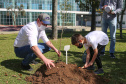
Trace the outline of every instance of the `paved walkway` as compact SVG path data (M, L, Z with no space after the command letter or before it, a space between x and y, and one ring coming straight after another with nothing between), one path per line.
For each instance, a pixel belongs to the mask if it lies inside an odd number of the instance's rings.
M63 27L64 30L71 31L90 31L91 27L79 26L67 26L61 27L63 26L58 26L58 30L61 30ZM17 27L13 28L0 28L0 34L11 34L18 33L20 29L21 28L15 28ZM46 29L47 33L49 31L51 31L51 26L47 27ZM96 30L101 30L101 27L96 27Z

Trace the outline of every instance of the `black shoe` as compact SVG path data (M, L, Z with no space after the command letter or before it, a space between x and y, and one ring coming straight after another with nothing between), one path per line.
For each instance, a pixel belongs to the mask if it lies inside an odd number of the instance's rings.
M38 64L38 62L34 60L29 63L31 64Z
M88 67L87 66L87 70L95 70L95 66L93 65Z
M96 75L104 75L104 72L102 68L99 69L94 72Z
M34 69L29 65L23 65L21 62L21 68L25 70L32 71Z
M104 56L105 54L106 53L102 52L101 51L100 56Z
M115 57L113 53L110 53L110 57L112 58L116 58Z

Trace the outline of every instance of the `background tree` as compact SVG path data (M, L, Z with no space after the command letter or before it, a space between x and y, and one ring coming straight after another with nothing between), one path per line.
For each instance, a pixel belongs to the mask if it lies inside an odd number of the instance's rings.
M76 1L79 6L80 10L86 10L90 11L90 7L91 9L91 13L92 11L91 18L91 31L97 30L96 29L96 21L95 23L96 19L96 8L100 7L99 6L100 1L98 0L75 0L75 3Z
M103 10L99 9L95 9L97 10L95 11L101 15L101 22L102 20Z
M8 17L10 13L11 14L13 22L13 25L16 25L16 19L18 16L19 15L25 16L25 13L23 4L22 3L19 7L17 4L17 3L16 1L14 6L9 4L6 5L7 13Z
M58 33L57 28L57 6L58 0L52 0L52 37L53 39L57 39L58 35L58 34L57 31Z
M71 25L69 21L69 18L71 18L71 13L66 12L69 11L71 8L71 3L70 5L69 0L64 0L64 3L63 1L61 5L60 3L60 8L61 12L60 12L62 23L62 28L63 26L67 26Z
M64 29L64 26L68 26L72 24L69 24L69 19L67 18L71 18L71 14L66 12L71 9L71 3L70 5L69 0L64 0L64 1L61 5L60 3L60 8L61 12L60 12L62 23L62 29L61 33L60 46L59 51L61 47L61 45L62 37Z
M120 38L123 39L122 32L122 26L123 20L123 16L126 10L126 0L124 0L123 10L122 10L121 14L117 14L117 22L119 23L120 31Z

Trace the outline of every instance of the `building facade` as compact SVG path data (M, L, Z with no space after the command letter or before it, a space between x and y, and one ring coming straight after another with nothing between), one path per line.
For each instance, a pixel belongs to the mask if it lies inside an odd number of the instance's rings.
M30 22L35 21L40 13L45 13L49 14L52 19L52 0L0 0L0 24L3 25L14 25L13 18L16 18L16 20L15 24L18 25L24 25ZM58 0L57 13L58 17L57 18L57 24L58 26L62 26L64 22L65 25L74 26L90 26L91 24L91 8L88 10L83 9L83 10L79 8L78 4L74 1L76 0ZM17 6L20 6L22 4L24 6L25 16L23 16L19 14L16 16L13 12L13 15L11 15L11 11L8 11L7 8L8 6L12 6L13 8ZM96 26L101 26L101 15L98 15L96 18ZM70 6L67 10L66 12L64 8L63 10L62 7L65 3L66 1L68 5L69 3L70 5ZM67 13L67 16L64 21L62 18L62 15ZM124 21L124 22L126 25L126 22ZM17 11L16 9L15 11ZM124 19L125 21L126 19Z
M7 6L11 6L15 7L16 6L20 6L22 4L24 7L25 12L25 16L18 15L18 17L16 17L16 25L24 25L30 22L35 21L40 13L46 13L50 15L52 18L52 0L0 0L0 24L5 25L11 25L15 24L13 22L12 16L10 11L8 11L7 10ZM87 15L86 17L88 17L90 13L90 12L85 10L81 11L80 10L80 9L76 2L72 0L58 0L58 8L57 6L58 17L57 22L59 26L61 26L63 22L61 14L61 12L63 13L67 13L68 16L64 21L65 24L73 26L80 25L84 25L84 16ZM65 1L67 1L67 4L71 4L71 6L67 11L67 12L64 10L61 11L61 5L64 5ZM7 13L9 12L9 14Z

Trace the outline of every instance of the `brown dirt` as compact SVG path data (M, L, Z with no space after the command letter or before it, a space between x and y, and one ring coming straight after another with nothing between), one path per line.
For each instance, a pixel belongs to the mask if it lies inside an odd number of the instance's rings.
M31 76L25 78L26 81L31 82L33 83L31 84L103 84L106 82L101 77L94 74L93 71L80 68L76 67L78 66L74 64L66 64L63 62L58 62L60 63L55 63L55 67L52 67L52 69L46 69L46 66L44 64Z
M11 26L7 25L0 25L0 31L19 31L21 29L22 25L20 26L15 26L9 25Z

